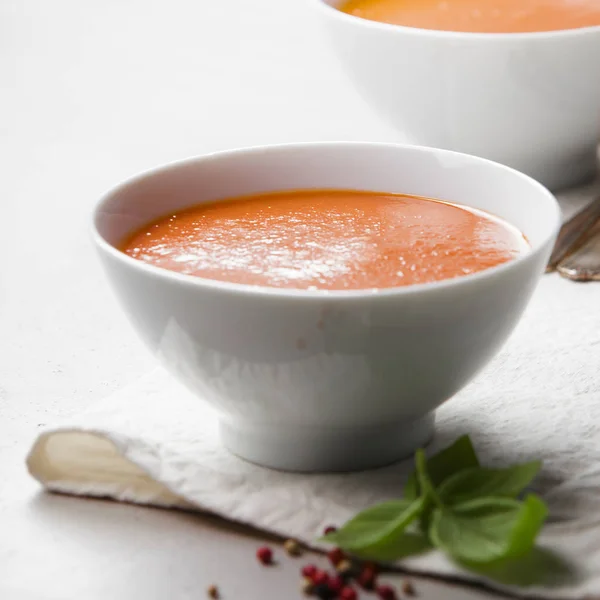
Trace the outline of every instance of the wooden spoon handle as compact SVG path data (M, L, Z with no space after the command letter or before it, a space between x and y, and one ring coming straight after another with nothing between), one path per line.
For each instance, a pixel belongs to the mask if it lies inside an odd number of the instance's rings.
M596 221L595 225L589 230L583 242L574 252L569 255L558 264L557 269L561 276L577 281L600 281L600 216Z
M550 272L555 270L557 265L573 250L600 217L600 195L581 211L564 224L560 231L547 267L546 272Z

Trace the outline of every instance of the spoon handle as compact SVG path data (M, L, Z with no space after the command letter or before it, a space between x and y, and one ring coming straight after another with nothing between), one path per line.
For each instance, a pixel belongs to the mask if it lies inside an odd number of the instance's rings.
M551 272L555 270L557 266L569 253L585 235L600 217L600 195L598 197L563 225L560 231L547 267L545 272Z
M600 218L598 218L595 224L588 232L583 243L574 252L569 255L558 264L557 269L561 276L577 281L600 281Z

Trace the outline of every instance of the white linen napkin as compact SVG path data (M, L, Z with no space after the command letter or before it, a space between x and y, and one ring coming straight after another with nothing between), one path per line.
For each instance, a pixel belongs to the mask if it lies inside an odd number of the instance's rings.
M69 494L109 497L117 500L206 511L312 545L324 525L343 522L365 507L400 495L406 475L412 468L411 461L368 472L338 475L311 475L283 473L255 466L229 454L219 443L213 413L159 368L136 383L96 404L92 409L40 434L27 460L30 473L48 489ZM540 538L543 546L559 554L571 567L569 576L547 583L524 588L508 588L521 595L576 599L600 594L600 284L578 284L547 274L539 286L525 316L507 346L478 379L438 411L436 437L429 451L444 447L466 432L471 435L483 464L494 466L541 458L545 466L534 487L550 505L551 518ZM505 589L500 583L462 571L436 551L403 562L401 567L417 572L481 581ZM589 197L591 189L562 198L567 214Z

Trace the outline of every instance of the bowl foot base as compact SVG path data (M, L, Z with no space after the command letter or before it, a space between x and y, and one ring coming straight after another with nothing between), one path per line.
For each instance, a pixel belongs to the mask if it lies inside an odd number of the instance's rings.
M262 466L279 470L301 472L339 472L358 471L385 466L408 457L418 448L428 444L434 433L434 414L430 413L424 417L414 420L363 428L338 428L284 427L272 424L267 425L221 422L220 429L222 443L227 449L241 458Z

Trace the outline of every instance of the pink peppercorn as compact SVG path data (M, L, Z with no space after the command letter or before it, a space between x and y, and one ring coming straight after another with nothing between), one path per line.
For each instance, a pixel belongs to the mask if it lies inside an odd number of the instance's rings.
M305 566L304 566L301 571L302 576L308 578L312 580L317 572L317 568L314 564L310 564Z
M396 592L392 586L386 585L379 585L376 589L376 593L378 597L382 600L396 600L397 598Z
M334 526L327 526L324 530L324 535L329 535L327 534L335 533L337 530L338 529Z
M372 590L375 586L376 577L376 573L374 569L369 566L364 566L357 578L357 581L362 588L366 590Z
M369 561L363 563L363 569L371 571L376 575L379 573L379 567L377 563Z
M317 570L315 574L313 575L312 580L315 586L322 585L327 585L329 582L329 576L327 572L325 571Z
M344 580L339 576L335 576L330 579L328 584L329 590L337 596L341 592L345 585Z
M352 588L347 586L342 589L338 597L342 600L357 600L357 595L356 591Z
M261 564L266 565L271 564L273 559L273 552L268 546L264 546L257 549L256 555L258 559Z
M326 553L329 559L333 566L337 566L343 559L344 561L345 556L343 552L340 548L335 548Z

